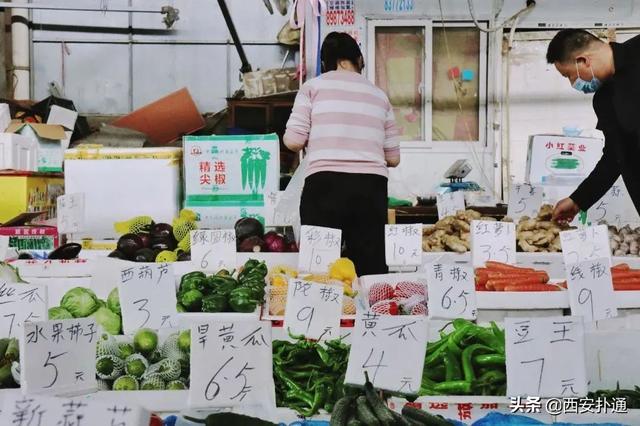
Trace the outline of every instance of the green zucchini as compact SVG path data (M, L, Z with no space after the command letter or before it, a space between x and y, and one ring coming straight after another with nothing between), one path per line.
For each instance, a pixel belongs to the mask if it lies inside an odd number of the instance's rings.
M371 382L369 380L366 374L365 393L367 401L373 412L377 418L383 426L394 426L395 420L389 409L379 397L376 393Z
M356 401L356 409L357 419L365 425L370 426L382 426L380 422L377 418L369 405L365 396L359 396Z
M358 420L356 419L350 419L347 424L347 426L366 426Z
M421 423L425 426L451 426L450 422L438 416L435 416L424 411L411 406L405 405L402 409L402 414L407 417L411 419L415 420Z
M355 402L355 397L346 396L337 401L334 406L330 421L330 426L343 426L347 425L353 403Z

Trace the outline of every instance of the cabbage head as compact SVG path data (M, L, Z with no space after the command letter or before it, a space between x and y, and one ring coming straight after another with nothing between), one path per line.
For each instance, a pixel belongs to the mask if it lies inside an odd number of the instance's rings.
M91 289L80 287L75 287L66 292L61 301L60 306L68 311L76 318L84 318L89 316L98 310L99 306L98 298Z
M117 335L121 333L122 323L120 315L117 314L105 307L101 307L95 312L93 316L95 317L97 323L102 327L103 331L108 333L112 335Z

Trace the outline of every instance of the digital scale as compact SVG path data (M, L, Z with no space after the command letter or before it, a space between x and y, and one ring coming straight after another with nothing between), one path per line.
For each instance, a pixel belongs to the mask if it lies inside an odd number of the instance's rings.
M447 182L441 183L437 193L442 194L459 191L482 191L483 189L476 183L472 181L463 181L464 178L468 176L472 169L471 165L468 160L462 159L454 162L446 171L443 178L450 180Z

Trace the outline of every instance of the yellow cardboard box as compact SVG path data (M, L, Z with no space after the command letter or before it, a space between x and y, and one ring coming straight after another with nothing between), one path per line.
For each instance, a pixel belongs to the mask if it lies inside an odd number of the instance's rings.
M54 218L55 214L57 197L64 194L64 178L59 174L23 173L0 173L0 223L3 223L25 212L30 212L43 211L48 212L44 218Z

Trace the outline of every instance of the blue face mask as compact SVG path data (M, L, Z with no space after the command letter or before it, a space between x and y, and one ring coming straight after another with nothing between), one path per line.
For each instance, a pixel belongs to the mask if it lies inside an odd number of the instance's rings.
M576 61L576 69L578 77L574 82L572 86L573 88L586 94L595 93L601 85L601 81L594 76L593 70L590 65L592 75L592 79L588 81L581 79L579 75L578 66Z

